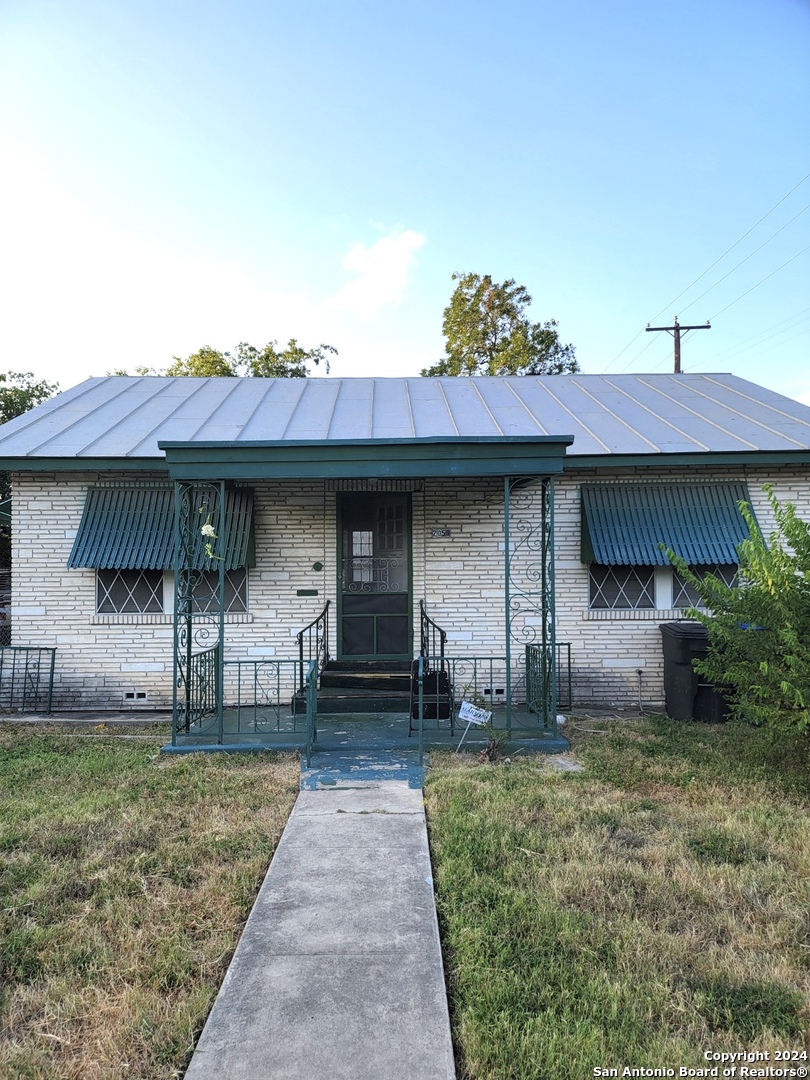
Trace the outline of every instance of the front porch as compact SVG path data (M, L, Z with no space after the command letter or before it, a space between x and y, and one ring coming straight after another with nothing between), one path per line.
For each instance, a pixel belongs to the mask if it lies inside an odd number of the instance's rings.
M463 701L493 713L488 729L468 732L474 746L493 737L552 751L566 748L556 729L558 695L554 608L553 484L568 440L539 436L520 440L430 440L392 444L384 440L341 444L340 460L319 456L312 444L233 446L162 443L175 484L174 637L174 713L172 749L278 747L305 750L307 763L315 750L398 746L423 752L430 746L457 747L462 732L454 720ZM274 646L259 660L261 643L230 623L226 576L240 566L255 566L263 578L262 550L254 543L248 508L267 513L272 503L259 504L244 486L256 482L259 471L272 483L288 483L291 472L309 485L310 534L322 544L322 553L303 551L304 534L283 537L290 551L273 577L285 582L308 566L323 579L319 587L294 590L302 613L313 597L325 597L325 607L298 635L298 658L277 648L290 628L291 610L273 626ZM391 691L389 702L364 710L334 703L335 683L326 667L333 657L341 664L401 663L411 696L404 701ZM447 655L447 637L468 647L469 655ZM265 543L276 552L283 534L264 528ZM441 521L449 504L455 515L449 528Z
M172 753L219 751L231 752L268 750L305 752L307 741L307 718L305 713L278 718L275 709L259 709L249 717L241 710L234 707L223 709L222 732L214 715L205 718L163 749ZM420 745L418 731L409 731L409 713L359 713L322 714L317 717L317 737L313 742L313 751L343 753L419 753ZM568 749L568 742L555 728L546 730L535 715L523 709L513 709L511 736L507 737L505 707L493 709L492 728L506 739L500 748L504 754L525 753L559 753ZM457 720L452 732L448 721L428 721L423 728L422 748L424 753L434 750L456 750L467 725ZM462 744L462 750L481 751L487 744L490 733L472 725Z

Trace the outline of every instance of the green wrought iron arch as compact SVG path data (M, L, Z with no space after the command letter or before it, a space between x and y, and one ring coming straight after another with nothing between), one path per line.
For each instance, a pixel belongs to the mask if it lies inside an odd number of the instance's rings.
M525 666L527 710L537 713L545 730L556 735L557 696L556 673L554 542L554 480L552 476L540 477L504 477L504 548L507 735L512 733L513 657L517 645L520 664Z

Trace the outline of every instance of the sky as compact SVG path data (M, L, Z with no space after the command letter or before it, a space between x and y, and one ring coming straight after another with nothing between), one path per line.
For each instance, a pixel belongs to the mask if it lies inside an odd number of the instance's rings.
M644 327L712 323L682 339L683 371L730 372L810 404L810 0L498 0L411 0L407 5L366 1L0 0L0 371L30 371L65 388L86 378L143 365L157 370L205 345L222 350L294 337L307 349L323 342L336 347L332 376L416 375L443 355L442 313L454 290L453 272L476 272L527 286L533 321L557 320L561 339L574 345L584 373L671 372L674 346L669 333L646 333Z

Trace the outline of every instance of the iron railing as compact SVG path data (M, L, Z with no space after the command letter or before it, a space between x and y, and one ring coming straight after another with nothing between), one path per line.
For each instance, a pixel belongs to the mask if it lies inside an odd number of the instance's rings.
M447 634L436 622L427 615L425 601L420 599L420 654L428 658L444 658Z
M307 734L306 749L306 763L308 769L311 765L313 748L317 740L317 693L318 673L317 664L313 660L309 665L305 683L306 703Z
M0 646L0 711L19 713L50 713L52 705L55 657L56 648L13 646Z
M567 642L556 642L557 701L558 708L569 709L573 706L571 644ZM565 657L565 663L562 662Z
M182 677L185 693L178 701L176 730L188 733L193 725L199 725L206 717L217 713L217 689L220 663L221 645L218 643L209 648L189 655L182 669Z
M552 671L551 658L551 651L535 643L525 646L526 676L526 703L528 711L541 717L546 728L556 728L557 709L571 707L572 686L571 651L570 643L557 642L556 647L556 671ZM563 655L565 655L565 665L563 665Z
M552 654L549 649L536 644L530 644L525 646L526 680L526 704L528 712L537 715L545 729L556 728L555 690L553 683Z
M424 714L425 710L424 693L425 671L425 657L421 653L416 662L416 675L417 691L416 695L418 726L418 758L420 767L423 763L424 759ZM409 720L409 737L411 732Z
M260 659L226 660L224 664L224 680L225 708L228 730L236 733L297 730L296 699L299 683L299 659ZM317 666L314 659L309 662L309 667L315 670L317 680ZM306 692L306 675L303 686Z
M305 664L315 663L317 674L324 669L330 658L329 651L329 609L331 601L327 601L325 606L318 616L298 633L297 638L299 654L298 685L298 692L303 693L305 689Z
M490 708L495 705L506 704L506 655L494 656L448 657L455 707L465 700L479 707ZM520 678L511 684L513 693L520 689Z
M449 668L455 710L462 700L466 700L480 707L490 708L507 704L506 655L483 655L477 656L444 657ZM526 646L524 655L525 669L513 667L510 685L513 702L525 699L528 711L543 715L545 725L545 714L538 704L546 701L546 714L550 708L550 650L539 645ZM557 708L571 708L572 702L571 643L557 642L556 649Z
M414 721L418 722L421 744L424 720L449 720L451 736L454 730L454 710L450 672L444 657L447 633L427 614L425 601L420 599L420 647L419 658L412 663L409 715L409 738L414 729Z

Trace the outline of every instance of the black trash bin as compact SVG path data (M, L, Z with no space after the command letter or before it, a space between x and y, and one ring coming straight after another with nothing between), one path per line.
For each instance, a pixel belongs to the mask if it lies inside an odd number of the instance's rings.
M664 659L664 684L667 716L680 721L690 719L712 723L721 722L725 717L726 703L721 693L710 683L702 679L694 670L692 660L705 658L708 650L708 630L700 623L685 620L661 624Z

